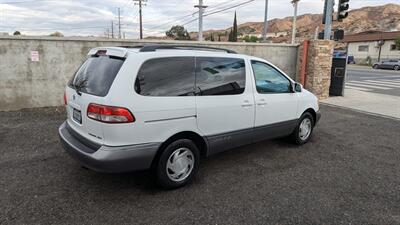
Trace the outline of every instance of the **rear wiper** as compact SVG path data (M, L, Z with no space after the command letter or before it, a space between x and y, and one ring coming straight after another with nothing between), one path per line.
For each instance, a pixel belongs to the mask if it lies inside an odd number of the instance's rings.
M87 85L87 79L84 79L78 83L73 85L75 88L77 94L79 95L83 94L81 92L82 88L86 87Z

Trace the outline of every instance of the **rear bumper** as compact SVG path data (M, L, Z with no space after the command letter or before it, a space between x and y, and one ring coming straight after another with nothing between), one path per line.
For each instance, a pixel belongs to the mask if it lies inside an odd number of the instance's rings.
M87 145L85 141L73 134L69 131L67 122L64 122L59 128L59 134L60 140L64 148L71 156L79 161L83 166L96 171L110 173L116 173L150 169L152 162L161 143L151 143L123 146L117 146L113 147L109 146L101 146L97 149L94 149L93 146Z

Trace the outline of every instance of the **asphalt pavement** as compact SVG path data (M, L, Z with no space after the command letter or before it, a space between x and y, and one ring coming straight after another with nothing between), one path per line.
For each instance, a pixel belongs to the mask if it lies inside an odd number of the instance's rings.
M400 224L400 121L389 119L328 106L321 106L322 118L310 143L300 147L290 144L284 139L262 142L219 154L201 162L200 172L193 184L176 190L166 191L155 186L148 171L124 174L101 174L84 169L64 152L58 140L57 129L66 116L64 110L59 108L34 109L15 112L0 112L0 224L272 224Z

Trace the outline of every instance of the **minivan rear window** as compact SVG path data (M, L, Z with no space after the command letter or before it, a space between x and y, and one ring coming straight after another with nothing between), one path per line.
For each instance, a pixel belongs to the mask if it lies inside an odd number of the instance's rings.
M107 95L112 84L123 63L124 63L124 58L115 57L111 56L92 56L85 61L78 70L72 80L70 81L69 86L81 92L89 94L103 97Z

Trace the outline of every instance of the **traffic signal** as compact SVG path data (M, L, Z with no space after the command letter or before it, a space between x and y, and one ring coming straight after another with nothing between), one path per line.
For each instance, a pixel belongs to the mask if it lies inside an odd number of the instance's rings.
M339 0L338 8L338 12L337 21L342 22L344 18L345 19L348 15L349 3L350 0Z

